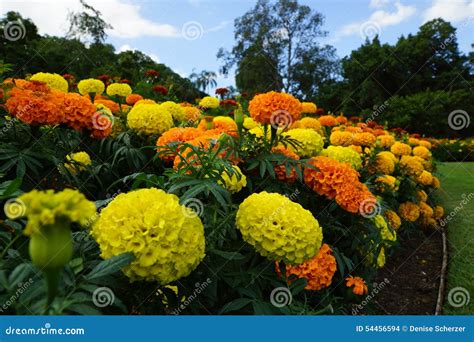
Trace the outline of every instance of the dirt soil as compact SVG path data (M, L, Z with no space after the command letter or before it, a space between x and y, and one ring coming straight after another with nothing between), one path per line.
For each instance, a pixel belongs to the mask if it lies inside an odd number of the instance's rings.
M378 274L376 281L378 284L388 278L389 284L382 289L374 298L372 308L377 314L392 315L433 315L435 311L439 285L443 254L441 233L427 230L426 234L415 236L401 240L401 247L388 259L387 264Z

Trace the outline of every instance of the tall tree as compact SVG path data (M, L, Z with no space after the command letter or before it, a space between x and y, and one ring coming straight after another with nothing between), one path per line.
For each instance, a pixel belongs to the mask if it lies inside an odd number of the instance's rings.
M83 38L87 39L91 38L93 43L97 44L105 41L107 36L106 29L112 29L113 27L102 18L102 13L84 1L86 0L80 0L80 3L84 9L80 12L75 12L69 13L68 17L70 24L67 36L69 38L76 38L80 40Z
M199 73L194 72L188 77L191 79L198 89L200 89L205 92L206 92L208 88L216 87L217 83L216 79L217 75L215 72L211 71L204 70Z
M286 91L311 97L315 95L306 93L316 89L301 86L300 82L304 79L302 74L313 72L321 73L328 72L328 68L318 68L314 66L327 56L330 49L321 48L317 40L327 34L321 28L323 21L323 16L308 6L299 4L297 0L279 0L273 4L266 0L258 0L254 8L235 20L235 44L231 51L219 50L218 57L224 62L221 71L227 73L236 66L236 83L240 90L254 92L265 91L270 89ZM319 78L327 78L327 74Z

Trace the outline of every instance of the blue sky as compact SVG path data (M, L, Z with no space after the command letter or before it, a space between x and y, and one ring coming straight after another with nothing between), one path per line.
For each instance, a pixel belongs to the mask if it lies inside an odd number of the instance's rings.
M188 76L194 70L218 70L220 63L215 57L220 46L229 49L233 46L233 20L254 7L255 1L251 0L117 0L89 0L88 2L101 11L114 28L109 34L108 42L113 44L118 50L136 49L144 52L184 76ZM366 35L372 36L377 31L382 42L394 43L399 36L415 33L420 25L432 18L441 17L451 22L458 30L458 41L462 52L466 53L471 50L470 44L474 42L474 0L420 0L416 1L396 0L301 0L299 1L322 13L325 19L323 29L329 32L329 36L321 41L335 46L339 57L343 57L362 44ZM35 21L41 33L56 35L63 35L67 25L66 20L67 12L78 8L78 0L2 0L0 6L0 15L9 10L16 10ZM234 83L232 76L226 79L220 75L218 79L219 86L226 86Z

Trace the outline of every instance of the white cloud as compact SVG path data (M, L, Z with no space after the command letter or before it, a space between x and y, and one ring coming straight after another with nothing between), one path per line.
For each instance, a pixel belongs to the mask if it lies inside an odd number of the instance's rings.
M141 10L140 6L125 0L90 0L86 2L101 12L106 22L110 23L114 28L107 33L111 36L122 38L132 38L144 36L167 37L180 37L180 30L171 25L152 21L143 17L140 12ZM37 0L33 1L21 0L1 0L2 4L0 10L0 15L10 11L15 11L20 12L22 16L32 19L38 27L41 34L45 34L63 36L68 28L67 16L69 12L81 10L81 6L78 0Z
M347 24L337 31L332 40L334 42L344 37L362 33L360 31L371 30L371 35L376 31L381 31L384 27L396 25L406 20L415 14L416 10L416 6L403 5L397 1L394 5L396 10L392 12L384 10L378 10L374 12L365 20ZM376 33L380 34L380 32L375 32Z
M423 14L424 22L440 17L448 21L454 22L458 22L470 18L474 18L474 1L470 0L433 0L431 6L427 8Z
M371 0L369 7L372 8L376 9L384 7L389 4L390 1L388 0Z
M204 31L207 32L216 32L221 30L225 28L230 24L233 23L230 21L222 21L217 25L206 30Z

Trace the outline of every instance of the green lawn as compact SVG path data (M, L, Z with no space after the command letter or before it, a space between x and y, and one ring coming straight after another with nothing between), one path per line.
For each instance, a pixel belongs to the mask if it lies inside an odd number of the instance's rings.
M449 258L447 281L447 287L445 297L444 310L444 314L462 315L465 314L474 314L474 162L456 163L441 163L438 170L442 184L442 187L439 193L444 204L445 210L447 216L452 215L452 219L447 223ZM470 296L470 300L468 304L461 307L454 307L448 303L448 292L455 287L462 287L466 289Z

